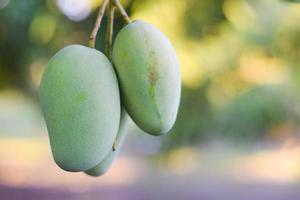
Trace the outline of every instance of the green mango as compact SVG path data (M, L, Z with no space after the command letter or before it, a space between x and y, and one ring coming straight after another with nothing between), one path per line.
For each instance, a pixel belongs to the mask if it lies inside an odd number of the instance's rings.
M122 99L128 113L135 123L142 129L152 135L161 135L167 132L171 129L175 122L179 106L181 90L181 80L178 60L174 49L166 36L153 26L142 21L136 21L124 27L118 34L114 43L113 50L113 61L118 77L120 85Z
M113 68L109 60L100 51L79 45L71 45L60 50L50 61L43 75L40 87L40 102L48 130L52 152L55 161L63 170L75 172L88 170L98 164L110 151L116 137L120 120L120 96L117 78Z
M127 134L127 131L129 123L129 117L126 112L125 109L122 109L121 114L121 119L118 133L115 141L114 146L107 155L103 161L102 161L96 166L89 170L85 171L85 173L91 176L100 176L107 172L116 158L119 153L125 138Z

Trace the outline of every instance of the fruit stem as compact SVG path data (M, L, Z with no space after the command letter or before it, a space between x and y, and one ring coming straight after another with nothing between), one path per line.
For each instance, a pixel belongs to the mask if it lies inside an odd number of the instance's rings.
M113 0L116 7L123 18L123 19L126 23L127 24L131 23L131 20L126 11L122 5L119 0Z
M117 147L117 140L116 138L113 144L112 149L114 151L115 151Z
M102 5L100 7L96 21L94 25L94 27L90 36L89 41L89 45L91 48L95 48L95 46L97 34L100 28L103 16L104 16L106 8L108 4L109 0L103 0Z
M113 35L114 23L114 19L115 7L112 0L110 0L109 7L108 20L106 33L105 46L105 53L106 55L109 59L110 61L112 58L112 49Z

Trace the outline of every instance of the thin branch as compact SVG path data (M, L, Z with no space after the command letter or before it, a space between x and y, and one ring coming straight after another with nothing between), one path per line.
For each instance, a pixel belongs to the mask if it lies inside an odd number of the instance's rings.
M102 5L100 7L98 15L93 29L89 39L89 45L91 48L95 48L95 46L97 34L100 28L102 19L105 13L106 8L108 4L109 0L103 0Z
M107 57L111 60L112 58L112 49L113 35L114 15L115 11L115 7L112 1L110 1L109 7L108 20L106 33L105 44L105 53Z
M128 24L131 23L131 20L128 15L126 11L122 5L119 0L113 0L116 7L126 23Z

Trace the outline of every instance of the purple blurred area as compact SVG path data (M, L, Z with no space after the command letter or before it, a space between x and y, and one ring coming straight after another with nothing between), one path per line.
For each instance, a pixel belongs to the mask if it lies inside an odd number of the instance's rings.
M61 187L60 189L54 188L49 189L35 188L24 188L12 187L4 185L0 185L0 193L1 199L18 200L22 199L57 200L68 200L72 199L81 200L97 200L101 199L110 200L117 200L121 199L128 200L136 200L141 199L145 200L160 199L182 199L197 200L201 199L210 200L218 200L220 199L227 200L294 200L300 198L299 189L298 185L263 184L246 184L242 185L226 181L208 179L199 181L191 180L167 180L156 179L155 183L148 185L146 182L142 184L137 184L129 186L119 187L105 187L93 188L86 191L77 192L71 191L64 191Z

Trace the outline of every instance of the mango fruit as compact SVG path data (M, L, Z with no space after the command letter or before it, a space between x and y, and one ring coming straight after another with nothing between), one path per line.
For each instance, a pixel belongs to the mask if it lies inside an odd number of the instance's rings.
M146 132L153 135L161 135L167 132L171 129L175 122L179 106L181 90L181 80L178 60L174 49L167 37L155 27L145 22L138 20L126 25L118 34L114 43L113 50L113 63L116 70L120 85L122 100L129 115L138 126Z
M89 170L85 171L85 173L91 176L100 176L107 172L113 163L119 153L124 141L127 134L127 131L129 123L129 117L126 112L125 109L122 109L121 114L121 118L118 133L113 147L103 161L102 161L96 166Z
M71 45L60 50L49 62L43 75L40 87L40 102L45 119L49 135L52 153L55 161L62 169L73 172L89 170L105 158L106 155L110 152L118 131L120 119L120 98L118 82L115 72L111 63L102 53L94 49L78 45Z

